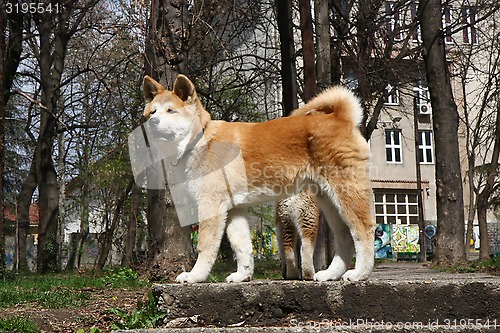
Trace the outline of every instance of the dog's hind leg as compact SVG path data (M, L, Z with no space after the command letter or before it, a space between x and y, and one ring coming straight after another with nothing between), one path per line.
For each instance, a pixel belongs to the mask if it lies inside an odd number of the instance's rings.
M297 251L296 253L297 241L297 222L293 218L292 210L297 209L293 205L291 199L287 198L279 202L276 207L276 213L275 217L279 244L280 255L282 263L282 276L286 279L299 279L300 275L298 264Z
M343 220L347 225L350 231L354 244L356 255L356 259L355 268L346 272L342 277L343 280L352 281L366 280L373 269L374 265L374 232L375 226L374 221L371 215L371 206L373 193L369 187L360 185L356 185L349 188L340 189L337 191L338 195L338 200L341 208Z
M311 194L306 191L300 192L300 204L296 206L300 209L299 221L295 221L297 230L298 228L301 239L301 263L302 279L308 280L312 280L315 274L314 261L314 252L318 230L319 214L319 209L316 202Z
M334 236L335 255L331 263L327 269L317 272L314 276L314 280L320 281L333 280L339 280L345 273L348 270L349 264L355 252L354 245L349 229L340 216L338 210L328 197L322 195L317 197L318 203L326 218L329 225L333 232Z
M183 283L196 283L205 281L209 274L216 260L222 237L224 232L227 213L224 213L203 221L199 223L198 246L198 257L194 266L190 272L184 272L177 276L176 281Z
M252 279L254 269L253 250L250 231L248 222L246 209L236 209L229 212L228 220L228 224L226 232L231 245L231 247L235 254L237 262L237 271L229 275L226 279L227 282L239 282L248 281Z
M372 194L368 187L354 181L352 181L352 185L348 187L343 186L322 195L322 199L330 199L331 204L337 208L338 214L341 219L345 224L342 228L341 238L344 238L347 229L349 232L354 246L356 257L355 269L346 271L342 276L342 280L355 281L366 280L373 269L374 263L374 247L373 243L374 233L374 223L371 217L370 208ZM318 275L318 279L326 277L323 275ZM338 239L337 234L334 234L335 239ZM346 180L343 184L349 184ZM344 259L347 259L347 252ZM347 260L343 261L347 264ZM332 277L338 278L336 275Z

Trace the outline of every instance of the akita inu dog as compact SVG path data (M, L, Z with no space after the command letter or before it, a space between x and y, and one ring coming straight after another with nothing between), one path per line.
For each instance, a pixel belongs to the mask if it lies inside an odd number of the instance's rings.
M169 163L183 170L186 178L192 180L186 185L187 195L197 205L193 209L199 218L198 258L191 271L180 274L176 280L185 283L201 282L206 279L216 259L222 236L226 232L237 261L237 271L226 278L228 282L249 281L252 277L254 268L251 237L248 223L247 210L248 206L271 201L277 201L307 191L313 195L334 233L336 254L329 267L314 274L314 279L319 281L344 279L354 281L367 279L373 268L374 260L373 238L374 224L370 211L372 195L368 172L369 146L358 130L362 115L362 109L357 98L345 88L335 87L326 90L294 113L300 117L286 117L260 123L213 121L197 96L195 86L186 76L178 75L171 92L147 75L144 80L144 90L146 103L144 115L159 146L164 143L174 147L174 160ZM241 156L241 164L225 157L225 153ZM348 266L355 253L356 257L355 269L348 270ZM232 148L227 151L213 148L225 144Z

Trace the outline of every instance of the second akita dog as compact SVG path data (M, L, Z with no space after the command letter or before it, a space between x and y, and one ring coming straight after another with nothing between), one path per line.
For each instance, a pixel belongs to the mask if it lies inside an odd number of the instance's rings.
M373 268L373 222L370 209L372 195L368 173L369 147L358 129L362 116L362 110L358 100L351 92L341 87L333 87L320 94L295 113L307 116L281 118L261 123L249 123L214 121L201 104L193 84L186 76L178 75L171 92L147 75L144 80L144 91L147 104L144 113L156 141L173 145L175 161L170 163L182 169L191 181L186 187L189 196L196 204L196 213L199 218L198 257L192 270L179 275L176 281L191 283L205 281L216 259L223 234L225 230L237 259L237 271L226 278L228 282L249 281L252 277L254 268L251 237L248 223L247 210L248 206L289 197L306 189L313 194L335 235L335 256L328 269L316 273L313 278L319 281L344 279L354 281L367 279ZM237 150L236 154L242 158L242 163L224 162L223 150L214 148L219 144L228 144ZM355 253L356 257L355 269L348 270L348 266ZM218 169L223 170L213 177L205 177L216 173Z

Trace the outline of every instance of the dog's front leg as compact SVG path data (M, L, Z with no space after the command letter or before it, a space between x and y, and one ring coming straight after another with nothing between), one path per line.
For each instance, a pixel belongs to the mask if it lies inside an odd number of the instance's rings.
M190 272L184 272L177 276L176 281L183 283L196 283L205 281L209 274L216 260L221 241L225 227L226 213L203 221L199 223L198 246L198 257L194 266Z
M229 213L227 231L227 235L231 245L231 247L235 254L237 262L237 271L229 275L226 279L227 282L238 282L249 281L252 279L254 267L253 253L253 249L246 209L234 209Z

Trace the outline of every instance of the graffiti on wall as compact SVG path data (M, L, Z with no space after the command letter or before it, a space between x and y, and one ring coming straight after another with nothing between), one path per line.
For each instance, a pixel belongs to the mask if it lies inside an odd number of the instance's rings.
M403 253L416 253L420 252L419 237L419 229L418 225L392 225L392 232L393 248L394 252Z
M374 257L377 259L390 258L392 257L391 234L391 229L389 224L378 224L375 230L374 251Z

